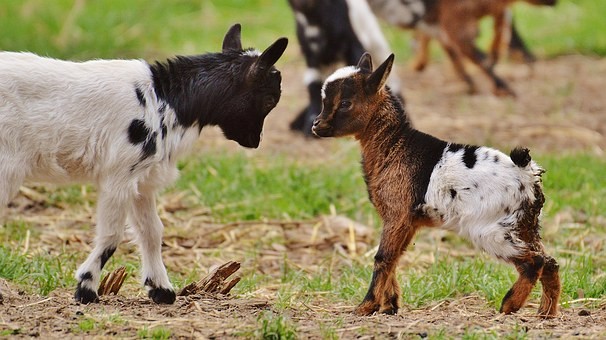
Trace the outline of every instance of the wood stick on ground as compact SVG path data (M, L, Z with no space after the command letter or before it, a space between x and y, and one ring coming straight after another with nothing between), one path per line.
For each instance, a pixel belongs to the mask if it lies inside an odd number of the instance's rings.
M98 289L98 295L107 295L112 294L116 295L122 286L128 274L126 273L124 265L110 273L102 279Z
M181 296L187 296L201 293L220 294L227 295L235 285L242 279L238 276L226 282L227 278L240 269L240 262L230 261L215 269L204 278L197 282L194 282L184 287L178 295Z

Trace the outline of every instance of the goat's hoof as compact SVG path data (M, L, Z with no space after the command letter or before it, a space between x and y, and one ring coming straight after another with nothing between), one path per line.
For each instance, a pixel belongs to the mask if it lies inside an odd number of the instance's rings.
M512 90L508 88L497 88L496 90L495 88L494 94L499 97L510 97L515 98L516 96L515 92Z
M154 303L159 304L172 304L175 302L176 298L176 294L173 289L163 288L153 288L149 290L148 295L151 298Z
M84 304L94 303L98 303L99 302L99 298L96 292L88 288L84 287L78 287L75 293L74 299L78 302Z
M378 311L379 311L380 306L378 304L371 302L365 302L367 301L363 302L354 310L354 314L358 316L369 316Z
M388 315L396 315L398 312L398 307L396 307L390 306L386 308L379 311L380 313Z

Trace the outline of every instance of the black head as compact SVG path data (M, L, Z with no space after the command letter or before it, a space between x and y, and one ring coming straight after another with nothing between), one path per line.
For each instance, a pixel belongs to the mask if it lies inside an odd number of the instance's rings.
M221 128L228 139L236 141L242 146L255 148L259 146L262 134L264 119L277 104L281 95L281 73L273 66L285 51L288 41L285 37L277 40L260 54L252 49L243 50L240 39L240 25L234 25L227 33L223 42L223 54L230 55L235 53L239 56L236 63L241 63L240 74L231 74L235 83L231 84L233 91L222 109L224 111L216 123Z
M315 120L312 129L313 133L320 137L336 137L350 135L356 135L362 132L371 120L375 118L373 114L380 102L386 99L387 91L384 91L385 83L393 66L394 54L390 55L374 72L370 55L366 52L360 59L356 67L350 66L339 69L326 79L322 90L323 106L322 111Z
M253 49L243 49L241 42L241 25L235 24L227 31L222 44L222 52L176 58L168 60L166 64L157 63L151 67L155 86L159 97L175 109L179 124L186 127L196 125L201 129L206 125L216 125L220 127L227 138L235 141L245 147L255 148L259 146L265 117L277 104L281 95L281 73L273 66L285 50L288 42L287 38L280 38L261 53Z

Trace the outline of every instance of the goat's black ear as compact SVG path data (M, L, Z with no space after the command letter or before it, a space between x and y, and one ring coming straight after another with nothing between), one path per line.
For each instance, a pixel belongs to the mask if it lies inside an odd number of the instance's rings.
M283 37L278 39L261 54L257 60L253 65L251 71L254 76L263 72L267 72L277 61L281 57L284 52L286 48L288 43L288 39Z
M367 52L365 52L360 58L358 62L357 66L361 71L363 73L368 74L372 73L373 68L371 55Z
M288 39L283 37L277 40L263 52L259 58L256 63L260 68L266 68L268 69L275 64L282 55L286 48L288 44Z
M394 54L391 54L368 78L366 84L366 88L368 92L374 93L378 92L384 86L387 79L391 71L393 65L394 59Z
M241 25L238 23L230 27L225 36L223 42L222 47L222 51L225 52L229 50L233 50L240 51L242 50L241 37Z

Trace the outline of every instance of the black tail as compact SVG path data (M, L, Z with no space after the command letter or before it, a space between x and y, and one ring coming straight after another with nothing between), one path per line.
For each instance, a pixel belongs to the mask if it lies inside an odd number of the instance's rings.
M531 159L530 153L529 149L521 147L515 147L510 153L510 157L511 159L514 163L515 164L520 167L525 167L530 163Z

